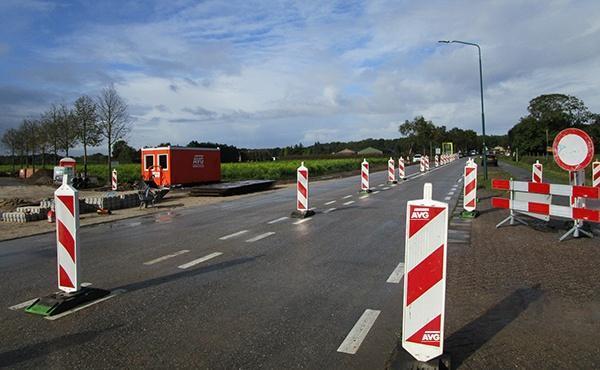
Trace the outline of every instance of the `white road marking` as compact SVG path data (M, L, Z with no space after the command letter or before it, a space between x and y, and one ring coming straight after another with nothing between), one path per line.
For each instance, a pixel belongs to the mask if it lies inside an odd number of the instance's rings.
M277 219L267 222L267 224L274 224L285 220L289 218L285 216L283 217L281 217Z
M379 184L378 187L382 187L386 185L384 184Z
M191 252L188 250L181 250L172 254L166 255L149 261L142 263L145 265L152 265L169 259L186 253Z
M250 243L255 242L268 237L275 234L275 232L267 232L254 237L250 239L246 240L246 242Z
M305 218L300 220L299 220L293 223L294 225L298 225L308 221L312 218Z
M131 227L135 227L141 225L141 222L133 222L128 225Z
M388 190L391 188L389 187L386 187L382 188L382 190Z
M354 195L346 195L348 196L344 196L343 199L347 199L352 197Z
M364 199L369 197L369 195L367 194L365 195L363 195L358 198L360 199Z
M402 279L404 272L404 263L402 262L398 264L398 265L394 270L389 277L386 282L389 283L399 283Z
M452 191L447 194L449 195L454 195L455 193L456 192Z
M38 300L38 298L34 298L34 299L29 300L19 304L9 307L10 310L19 310L27 307L33 303Z
M331 212L337 209L338 208L333 207L331 208L330 208L324 211L323 213L326 214Z
M451 196L447 196L443 199L447 201L450 200L451 200Z
M108 295L104 297L99 299L77 307L59 314L51 316L45 316L44 318L48 320L56 320L63 317L73 313L91 306L101 302L105 301L125 292L127 291L123 289L118 289L113 291Z
M354 201L349 201L342 204L346 206L354 203Z
M193 266L219 256L223 254L224 253L219 252L215 252L200 258L191 261L181 265L177 267L180 269L186 269Z
M381 311L377 310L367 309L361 316L337 350L339 352L350 354L355 354L378 317Z
M376 192L375 190L372 194L374 195L380 193L380 192L378 189Z
M239 236L244 234L248 232L248 230L242 230L235 233L224 236L219 238L221 240L225 240Z
M395 187L397 186L397 184L393 184L390 186Z
M326 202L325 205L329 205L337 202L334 200L332 201Z

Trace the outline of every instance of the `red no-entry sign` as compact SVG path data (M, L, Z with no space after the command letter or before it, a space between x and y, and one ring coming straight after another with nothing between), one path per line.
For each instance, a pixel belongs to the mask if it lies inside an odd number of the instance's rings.
M569 128L559 132L553 143L553 148L554 159L558 166L567 171L576 171L584 169L592 162L594 154L594 147L593 142L589 135L582 130L574 128Z

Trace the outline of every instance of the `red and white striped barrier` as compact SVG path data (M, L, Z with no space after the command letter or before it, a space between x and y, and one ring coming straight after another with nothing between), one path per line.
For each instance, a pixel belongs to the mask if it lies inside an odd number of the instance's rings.
M427 156L425 156L425 171L429 171L430 169L429 157Z
M78 233L79 225L79 208L78 191L68 184L68 176L65 175L61 186L54 192L54 200L56 220L57 262L58 286L60 290L67 292L75 292L80 289L79 274L79 237Z
M297 170L297 211L302 212L309 210L309 192L308 169L304 165L302 161L300 166Z
M497 179L492 179L492 188L499 190L509 190L521 192L527 192L541 194L545 194L561 196L594 199L600 199L600 189L588 186L577 186L557 184L542 183L538 183L522 181L516 181Z
M550 216L566 218L573 220L583 220L593 222L600 223L600 210L564 206L542 203L517 201L505 198L494 197L492 200L492 207L497 208L511 209L517 211L533 213Z
M420 172L424 172L425 170L425 165L424 158L423 155L420 159L419 167L420 171Z
M595 187L600 188L600 161L596 161L592 163L592 186Z
M366 192L370 191L369 180L369 163L368 163L365 158L361 164L361 191Z
M537 160L535 161L537 162L532 165L532 182L537 183L542 183L543 181L543 165Z
M468 212L472 212L476 210L476 203L477 181L477 164L472 160L468 160L465 166L464 171L464 187L463 206L464 210Z
M113 169L112 174L112 185L111 187L112 191L116 191L117 189L117 185L118 183L117 178L118 180L117 171L116 169Z
M405 176L405 167L404 160L402 156L400 156L398 160L398 172L399 178L400 180L404 180Z
M402 345L405 350L418 360L425 362L443 354L445 305L448 222L448 204L431 200L432 190L431 182L424 185L424 199L407 201L407 217L406 226L403 307Z
M395 166L395 162L391 156L388 162L388 182L391 183L396 183Z
M439 168L440 163L439 165L439 156L436 154L434 158L435 164L436 169L438 166Z

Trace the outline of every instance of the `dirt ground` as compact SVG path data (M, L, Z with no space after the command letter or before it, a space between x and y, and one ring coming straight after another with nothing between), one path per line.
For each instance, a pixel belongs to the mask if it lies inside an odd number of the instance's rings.
M98 215L94 213L80 214L80 225L84 226L108 222L178 209L194 207L254 196L258 193L224 197L188 197L188 190L175 190L166 195L164 199L154 207L144 209L134 208L114 210L111 215ZM21 224L0 222L0 241L14 239L54 231L56 226L45 221L36 221ZM39 203L42 198L51 198L56 188L49 186L21 185L17 186L0 186L0 203L6 199L17 198ZM91 191L81 191L79 197L97 195L102 193ZM271 192L283 188L296 186L294 184L277 185Z

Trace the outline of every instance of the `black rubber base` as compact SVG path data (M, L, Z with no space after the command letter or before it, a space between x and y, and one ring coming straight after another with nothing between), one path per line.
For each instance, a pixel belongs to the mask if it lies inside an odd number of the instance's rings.
M366 189L368 190L361 190L358 192L362 194L369 193L370 193L374 190L370 189Z
M41 297L25 309L26 312L45 316L52 316L69 310L89 302L99 299L108 295L111 291L96 288L86 287L82 287L79 291L71 293L61 292L54 293L44 297Z
M415 359L412 355L402 348L402 349L398 351L397 356L392 367L395 370L451 370L451 359L449 353L444 353L440 356L427 362L423 362Z
M294 218L305 218L313 216L315 213L313 210L301 211L296 210L291 213L291 217Z

